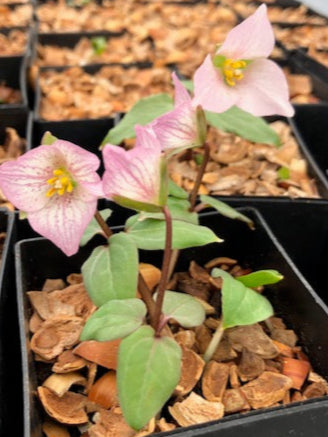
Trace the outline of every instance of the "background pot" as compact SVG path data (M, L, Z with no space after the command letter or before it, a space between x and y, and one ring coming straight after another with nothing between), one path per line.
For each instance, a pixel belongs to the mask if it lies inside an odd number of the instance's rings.
M328 309L304 279L259 214L253 209L242 208L241 211L251 217L256 222L256 231L250 231L244 223L228 220L213 212L203 214L200 221L214 230L225 242L221 244L213 244L200 248L184 250L176 269L181 271L187 269L190 261L194 260L201 264L217 256L228 256L236 258L244 266L249 266L254 269L271 268L278 269L285 277L284 281L268 288L267 293L276 310L276 314L283 317L286 323L295 330L306 353L311 357L314 370L324 377L328 377L328 339L326 335L328 328ZM17 294L21 339L22 343L24 407L24 437L41 437L40 423L35 401L30 390L34 388L35 375L28 345L29 344L26 319L28 315L28 304L26 298L26 291L40 289L45 279L63 277L73 272L77 272L96 242L91 242L74 256L67 258L55 246L45 239L39 238L19 242L16 247ZM267 437L287 435L299 435L315 437L322 437L325 433L328 416L328 398L316 400L244 414L236 414L218 421L185 429L179 429L171 434L185 436L212 437L216 436L225 437L235 436L239 432L245 437L253 437L262 436L264 431ZM159 252L141 252L142 259L146 262L160 263L161 256Z

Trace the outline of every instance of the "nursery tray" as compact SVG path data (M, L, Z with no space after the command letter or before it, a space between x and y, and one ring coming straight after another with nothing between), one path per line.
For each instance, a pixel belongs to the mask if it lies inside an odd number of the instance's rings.
M328 377L328 338L326 334L328 327L328 309L302 276L259 214L254 209L243 208L239 210L255 220L256 230L251 232L244 223L226 219L215 213L202 214L201 223L208 226L226 241L221 244L211 244L201 248L184 250L177 266L178 271L186 270L191 259L202 265L214 257L227 256L237 259L241 265L255 269L275 268L284 275L285 280L276 285L267 288L267 293L275 309L277 315L283 317L285 322L295 330L305 351L311 358L314 370L324 377ZM64 278L70 273L79 271L81 264L86 258L94 246L94 240L73 256L68 258L50 242L42 238L20 241L16 247L17 294L22 351L24 410L24 432L21 437L41 437L41 426L38 406L32 392L35 388L35 373L30 351L27 328L28 306L26 295L27 290L39 290L46 278ZM158 433L159 436L175 435L193 437L234 437L239 433L245 437L262 437L264 431L267 437L290 435L309 437L321 437L325 434L328 417L328 398L321 398L282 407L270 408L250 413L235 414L217 421L191 427L178 429L170 433ZM160 265L161 255L157 252L141 253L142 260Z
M30 149L31 136L32 128L32 115L27 108L23 107L12 108L4 109L0 107L0 144L2 144L5 136L5 128L10 127L15 129L19 135L21 137L26 139L26 150Z

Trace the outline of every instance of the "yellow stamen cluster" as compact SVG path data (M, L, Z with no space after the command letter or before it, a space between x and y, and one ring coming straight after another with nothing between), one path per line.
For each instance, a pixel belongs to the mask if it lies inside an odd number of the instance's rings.
M241 60L237 60L229 59L228 58L224 60L223 66L222 68L225 81L229 86L235 86L237 81L241 80L244 76L242 70L246 67L247 63L245 61Z
M71 193L73 190L74 186L74 182L71 177L69 173L65 170L60 168L53 170L53 175L55 176L46 181L52 187L47 191L46 196L51 198L54 194L63 195L67 192L67 193Z

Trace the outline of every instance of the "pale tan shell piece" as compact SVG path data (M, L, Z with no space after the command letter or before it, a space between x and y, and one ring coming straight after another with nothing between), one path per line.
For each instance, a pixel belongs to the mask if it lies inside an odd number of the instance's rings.
M190 349L181 345L182 353L181 376L178 385L177 385L174 393L180 396L184 396L190 392L194 387L197 383L201 377L205 364L204 360L196 353Z
M224 405L226 415L227 414L229 414L238 412L242 411L246 411L250 409L250 406L242 392L238 389L228 389L224 392L223 396L222 401Z
M279 354L279 350L270 338L265 334L263 330L259 324L252 325L242 326L234 328L228 329L227 328L226 333L227 337L233 348L241 353L243 347L256 354L264 358L270 359L275 357Z
M121 413L116 409L106 410L102 409L94 415L93 419L95 424L90 427L88 431L90 437L102 437L106 436L115 437L133 437L136 432L131 428L128 425L125 421Z
M33 351L45 359L50 360L58 356L66 348L70 348L78 342L84 323L83 319L79 317L69 316L57 316L45 321L37 332L33 336L30 344Z
M202 380L202 392L204 397L209 401L213 402L222 401L223 394L226 389L228 381L230 370L229 364L221 363L214 361L210 361L206 366Z
M42 286L42 291L48 292L62 289L66 287L65 282L61 279L47 279L44 283L43 288Z
M256 379L246 384L240 388L250 405L255 409L272 406L272 405L283 400L286 393L292 386L292 381L290 378L280 374L266 371Z
M181 426L188 426L203 423L210 421L219 419L223 417L224 411L224 405L220 402L210 402L193 392L185 399L181 402L176 402L173 406L169 406L169 411L172 416L177 422Z
M46 411L50 416L58 421L58 422L66 424L82 424L88 422L88 417L86 414L85 409L87 398L83 395L71 392L67 392L63 397L59 397L46 387L38 387L38 395Z
M174 336L175 339L179 345L184 346L191 349L194 347L196 339L195 332L191 330L182 330L177 333Z
M92 385L88 394L88 400L97 404L101 406L106 409L119 405L118 394L116 380L116 371L109 371L103 375Z
M55 422L47 420L42 425L42 431L45 433L46 437L70 437L70 433L68 432L67 427Z
M144 263L140 263L139 266L139 271L142 275L149 289L152 290L158 285L161 277L161 270L151 264Z
M86 378L77 372L70 372L72 373L58 374L54 373L45 380L42 385L47 388L54 392L57 396L61 397L69 390L72 385L77 385L86 386Z
M95 340L81 342L74 350L74 354L78 355L89 361L93 362L107 368L116 370L117 366L117 357L119 345L121 340L116 340L104 342L93 341Z
M76 355L70 350L67 350L63 352L57 357L57 361L53 364L52 371L56 373L66 373L82 369L84 367L88 364L88 362L82 358Z

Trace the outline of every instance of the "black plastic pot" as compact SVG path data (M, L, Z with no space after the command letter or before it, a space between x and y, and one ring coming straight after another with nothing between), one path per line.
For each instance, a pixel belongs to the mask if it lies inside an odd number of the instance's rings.
M10 104L0 104L0 109L18 108L22 107L27 106L26 77L26 68L27 58L24 56L9 56L7 57L0 57L0 82L5 82L6 85L16 90L20 90L22 97L20 103Z
M284 281L268 288L268 294L278 316L282 316L287 324L295 330L306 353L311 357L313 368L324 377L328 377L328 338L326 334L328 327L328 309L301 275L259 214L253 209L241 209L242 212L253 218L256 224L256 231L250 231L244 223L233 221L223 218L216 213L202 214L201 222L214 230L225 242L221 244L213 244L200 248L189 249L182 252L177 269L181 271L187 269L190 261L194 260L201 264L217 256L230 256L238 259L241 264L255 269L268 268L278 269L285 277ZM93 242L68 259L54 245L42 238L22 241L16 245L17 295L22 346L22 363L24 382L23 388L24 398L24 433L22 437L41 437L40 420L36 400L31 392L35 389L35 374L29 348L27 326L28 307L26 291L39 289L46 278L64 278L69 273L79 271L81 265L94 245ZM236 414L215 422L177 430L171 433L162 433L158 435L177 435L187 437L234 437L240 433L245 437L258 437L264 434L269 437L286 436L321 437L325 434L328 417L328 397L244 414ZM158 252L142 252L143 261L160 264L161 257Z
M5 128L9 127L14 128L21 137L26 139L26 146L27 151L30 147L31 134L32 126L32 115L27 108L23 107L12 108L4 109L0 107L0 144L2 144L5 136Z
M6 237L3 249L0 268L0 367L0 435L6 437L10 435L15 436L21 435L21 420L17 420L17 417L21 416L22 408L21 371L20 345L19 341L18 326L17 309L15 293L15 276L13 247L16 240L14 213L10 212L6 209L0 207L0 232L6 232ZM17 412L16 420L11 419L14 412ZM10 434L6 432L10 430Z
M328 149L327 151L328 133L326 127L328 112L328 103L320 103L322 104L302 105L296 105L295 108L296 112L294 118L289 121L291 125L303 152L307 159L316 169L316 171L323 183L328 187Z

